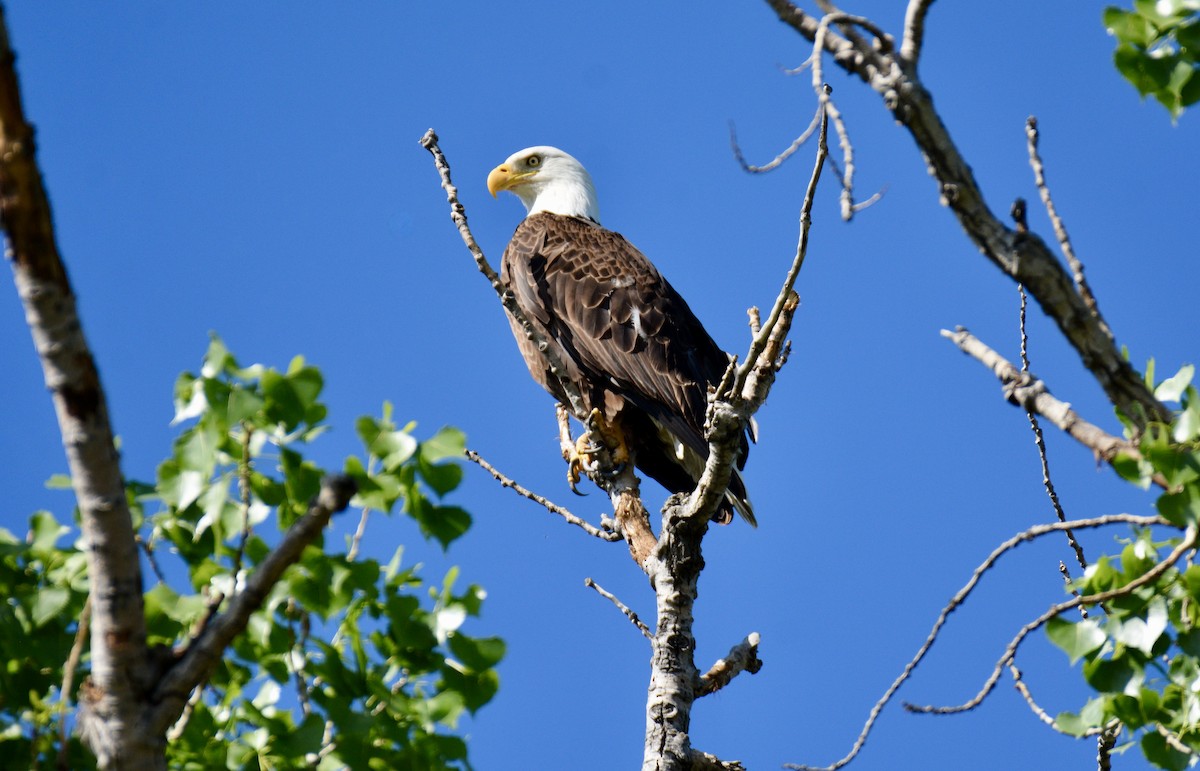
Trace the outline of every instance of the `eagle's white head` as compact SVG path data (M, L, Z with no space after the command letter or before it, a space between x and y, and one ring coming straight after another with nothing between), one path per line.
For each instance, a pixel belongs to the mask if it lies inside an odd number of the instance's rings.
M599 209L595 189L590 175L578 160L561 150L548 146L535 146L514 153L502 164L491 171L487 179L488 190L495 197L499 191L507 190L518 196L530 215L541 212L586 218L599 223Z

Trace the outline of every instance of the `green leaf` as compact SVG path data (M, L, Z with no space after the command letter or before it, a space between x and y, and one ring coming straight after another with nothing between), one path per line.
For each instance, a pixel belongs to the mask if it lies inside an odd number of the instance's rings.
M1165 737L1155 731L1147 731L1142 736L1140 742L1142 750L1146 758L1157 767L1174 771L1183 771L1188 768L1190 756L1175 749L1168 744Z
M230 392L228 404L228 419L231 424L236 424L254 417L264 406L265 400L255 392L239 387L234 387Z
M418 470L425 481L439 496L443 496L458 487L463 477L463 470L461 466L455 463L431 464L426 459L423 452L418 461Z
M317 714L313 713L307 716L297 728L276 738L272 748L274 752L287 759L303 759L306 754L321 751L324 728L324 722Z
M1066 652L1072 665L1082 658L1100 648L1107 638L1094 619L1086 619L1075 622L1068 621L1060 617L1053 617L1046 623L1046 634L1052 642Z
M464 665L475 671L482 671L493 667L503 658L506 648L504 641L497 637L479 638L473 638L460 634L454 634L449 637L449 647Z
M54 551L58 540L70 532L70 527L59 524L50 512L40 511L32 515L30 519L30 529L28 541L31 553L40 558Z
M1130 655L1126 654L1108 659L1093 659L1085 662L1083 668L1085 679L1093 688L1103 693L1128 693L1142 685L1142 672L1140 666L1135 665Z
M469 513L460 507L454 506L435 506L431 507L423 507L422 515L418 519L423 531L434 536L445 549L455 540L465 534L470 527L472 519Z
M45 483L46 489L57 490L67 490L72 489L73 485L71 477L67 474L53 474Z
M447 426L442 428L433 436L421 443L420 453L423 459L430 463L434 463L449 458L462 458L465 452L466 435L457 428Z
M1195 373L1195 366L1187 363L1173 376L1159 384L1154 392L1155 398L1161 401L1179 402L1187 387L1191 383Z
M356 422L356 430L371 456L381 459L384 469L391 471L411 457L418 447L417 441L407 433L393 430L390 423L377 421L369 416L362 416Z
M1166 604L1161 597L1156 597L1149 604L1145 618L1137 617L1128 618L1122 621L1110 620L1110 625L1117 625L1116 629L1110 631L1113 639L1150 656L1155 644L1166 629L1168 620Z
M1185 487L1181 492L1165 493L1156 500L1156 507L1160 514L1177 526L1186 527L1200 521L1200 486L1192 485Z
M1108 32L1116 37L1120 41L1146 47L1155 37L1152 25L1144 17L1120 8L1108 7L1103 11L1103 22Z
M237 368L236 360L228 350L219 336L214 333L210 333L210 341L208 349L204 357L201 375L206 378L213 378Z
M39 628L44 626L50 621L58 617L69 604L71 597L71 593L67 588L47 587L38 591L34 598L31 614L34 625Z

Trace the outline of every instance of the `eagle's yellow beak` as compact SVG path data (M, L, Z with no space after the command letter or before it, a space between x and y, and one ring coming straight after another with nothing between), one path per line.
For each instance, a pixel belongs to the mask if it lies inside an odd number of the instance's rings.
M532 171L513 173L508 164L502 164L491 171L487 178L487 189L495 198L500 191L509 190L523 182L536 173L536 170Z

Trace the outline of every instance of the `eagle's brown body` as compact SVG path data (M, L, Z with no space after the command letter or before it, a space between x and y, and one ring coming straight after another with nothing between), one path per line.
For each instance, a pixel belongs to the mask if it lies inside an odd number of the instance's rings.
M711 338L684 300L637 249L621 236L585 218L540 212L529 215L518 227L503 256L502 276L523 312L556 351L590 410L597 409L626 436L637 467L672 492L691 492L699 477L709 450L703 431L708 387L720 381L730 359ZM518 344L534 378L564 405L569 401L548 369L545 358L510 317ZM718 519L727 522L735 508L751 523L755 522L740 474L735 473ZM748 451L748 439L743 435L737 466L743 468Z

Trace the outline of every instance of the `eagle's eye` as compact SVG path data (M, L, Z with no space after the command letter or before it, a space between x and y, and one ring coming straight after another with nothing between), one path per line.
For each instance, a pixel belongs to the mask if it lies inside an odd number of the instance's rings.
M541 162L541 158L536 155L531 155L526 161L526 165L531 168L539 166Z

